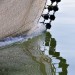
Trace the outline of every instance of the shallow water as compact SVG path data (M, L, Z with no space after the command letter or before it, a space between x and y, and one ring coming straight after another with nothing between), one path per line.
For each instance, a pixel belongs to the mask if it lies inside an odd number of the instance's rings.
M65 58L68 64L69 64L68 69L68 73L65 75L74 75L75 73L75 59L74 61L75 55L75 23L74 18L75 20L75 14L74 16L75 10L74 11L75 7L75 1L73 0L74 1L68 0L62 0L60 4L59 5L60 9L56 14L56 19L53 23L53 25L51 31L52 36L56 39L57 43L56 50L61 53L59 54L64 58Z
M42 46L45 39L45 34L41 34L43 35L40 35L32 39L27 40L29 41L14 43L13 45L2 48L0 48L0 75L52 75L52 73L55 73L52 69L56 68L51 65L53 65L51 60L48 56L44 55L44 54L41 50L41 46Z
M74 70L75 72L75 64L74 66L75 60L74 61L75 53L75 34L74 36L75 30L75 20L74 22L75 14L74 16L75 10L74 11L75 5L75 1L67 0L63 0L59 5L60 10L54 15L56 15L56 19L53 23L52 21L52 27L49 32L43 34L43 32L41 35L29 40L24 42L24 41L12 44L12 45L2 48L0 48L0 75L73 75L75 74Z

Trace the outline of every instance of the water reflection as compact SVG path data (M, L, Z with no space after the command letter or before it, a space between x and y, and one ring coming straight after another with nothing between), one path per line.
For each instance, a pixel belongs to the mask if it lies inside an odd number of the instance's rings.
M52 38L52 34L51 36L50 32L46 32L46 37L44 34L41 38L40 37L41 36L31 39L30 39L26 42L25 42L18 44L13 45L3 49L0 49L0 75L58 75L56 74L61 75L67 75L68 73L68 69L67 71L69 64L67 64L67 60L65 59L61 56L60 57L60 52L57 52L56 50L56 46L57 44L55 38ZM58 2L56 2L56 5L55 6L51 5L54 3L52 2L52 3L50 6L49 4L47 8L44 9L48 9L48 10L47 14L42 15L43 18L45 19L43 23L46 24L46 27L48 29L52 28L51 27L51 21L54 20L55 20L55 12L58 11L58 7L57 4ZM40 51L40 47L43 43L43 46L44 48L41 47L42 52ZM52 15L49 13L53 10L54 11ZM47 24L46 21L46 20L50 20L49 21ZM56 0L57 1L61 2L60 1L62 0ZM54 1L55 2L55 0L53 0L50 1ZM45 37L45 39L44 39L43 37ZM40 38L40 39L39 41L39 37ZM43 41L45 40L45 42ZM54 60L56 61L53 61Z
M52 34L51 36L50 32L46 32L45 44L43 52L47 55L53 60L55 60L53 59L60 61L58 62L53 62L52 65L54 65L55 68L55 75L57 74L60 75L67 75L68 73L68 69L67 71L69 64L68 65L66 59L64 59L64 58L60 56L60 52L57 52L56 49L56 42L55 38L52 38ZM59 69L61 69L61 71L57 72L56 70ZM59 66L55 67L56 63L58 65Z
M56 48L57 43L54 37L53 39L51 34L50 33L50 32L47 32L43 34L34 38L28 40L28 41L16 43L10 46L4 47L5 48L0 48L0 75L58 75L56 74L61 75L67 75L68 72L67 69L69 65L67 63L66 59L64 59L64 58L60 56L60 52L58 52L57 53Z
M15 43L12 45L2 48L0 48L0 75L55 75L55 67L53 66L51 58L47 57L49 56L44 55L44 54L40 49L40 48L45 40L45 34L41 34L43 35L40 35L34 38L27 40L29 41L24 41L16 43Z

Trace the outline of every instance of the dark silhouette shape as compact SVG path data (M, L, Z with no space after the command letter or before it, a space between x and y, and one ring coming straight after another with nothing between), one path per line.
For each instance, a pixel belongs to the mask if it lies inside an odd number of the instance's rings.
M51 40L50 44L51 48L55 48L56 46L56 42L55 38L51 38Z
M54 15L50 15L50 20L55 20L55 16Z
M42 17L44 18L43 22L39 22L42 23L45 25L46 24L46 29L50 29L51 27L51 23L54 19L55 21L55 12L59 10L58 6L58 2L62 1L60 0L50 0L51 2L51 4L46 6L45 8L44 6L44 9L48 9L48 10L47 14L43 14ZM50 20L50 21L47 25L45 22L45 20ZM56 2L56 5L54 7L53 3ZM50 11L53 11L53 13L52 15ZM47 8L47 6L48 6L48 7ZM50 24L49 25L49 23L50 23Z
M53 39L50 33L51 32L46 32L45 45L45 46L49 46L49 55L50 55L55 58L55 59L61 61L59 63L55 63L53 64L58 64L58 68L61 68L62 70L62 72L58 72L59 74L60 75L67 75L68 72L67 69L69 65L69 63L68 65L65 58L64 60L64 58L60 56L60 52L56 52L56 41L54 37ZM57 69L57 68L56 67L56 69Z
M56 0L56 2L61 2L61 0Z
M59 10L58 6L56 5L57 6L53 6L53 9L55 12Z
M61 60L63 58L61 57L57 57L55 58Z
M55 52L53 56L55 57L59 57L60 56L60 52Z
M57 0L51 0L52 3L56 1Z
M50 6L48 6L48 10L49 12L53 10L53 8L50 4Z
M48 20L49 19L49 15L48 14L45 14L41 16L44 17L45 20Z
M66 63L66 59L61 59L61 61L59 63L59 68L62 68L62 72L59 72L59 75L67 75L67 69L69 65L67 64Z
M49 46L49 43L51 36L49 32L46 32L46 37L45 42L45 46Z
M46 29L50 29L51 28L51 24L49 23L46 24Z

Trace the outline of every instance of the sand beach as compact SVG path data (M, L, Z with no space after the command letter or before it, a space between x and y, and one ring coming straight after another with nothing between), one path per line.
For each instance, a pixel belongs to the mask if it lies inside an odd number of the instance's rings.
M4 38L5 37L18 35L23 33L27 34L31 34L32 32L38 28L38 22L37 22L39 18L40 17L44 7L46 0L0 0L0 39Z

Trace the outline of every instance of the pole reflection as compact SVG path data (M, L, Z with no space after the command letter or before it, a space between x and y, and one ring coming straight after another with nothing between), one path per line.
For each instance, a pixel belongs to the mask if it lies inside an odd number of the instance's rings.
M53 39L51 34L50 33L50 32L46 32L45 42L44 45L44 49L42 50L46 56L47 54L51 59L52 61L52 75L58 75L56 74L61 75L67 75L68 73L67 69L69 65L67 63L66 59L64 59L64 58L60 56L60 52L58 52L57 53L56 48L57 43L54 37ZM58 5L59 2L61 2L61 0L50 0L50 1L49 3L48 1L49 5L46 5L48 6L44 8L48 10L47 13L43 14L42 13L42 17L44 18L44 20L43 22L40 23L44 23L42 24L46 25L46 29L50 29L51 27L51 22L55 20L56 17L55 16L56 11L58 11L59 10ZM54 59L60 62L55 63L57 62L54 62L53 64L53 61ZM61 71L58 71L57 73L58 68L60 70L61 68ZM46 23L46 22L48 19L49 21ZM55 65L58 65L56 68ZM51 15L51 11L53 11L52 13ZM55 6L54 4L55 2Z
M46 54L49 58L50 56L51 61L52 60L52 64L51 64L53 68L52 71L52 75L68 75L68 69L67 71L69 64L67 64L67 60L61 56L60 57L60 52L58 52L57 53L56 48L57 43L54 37L53 39L51 34L49 33L51 32L46 32L46 34L44 46L44 51L43 49L44 54ZM56 61L53 62L54 59ZM57 66L56 67L56 65L57 65Z

